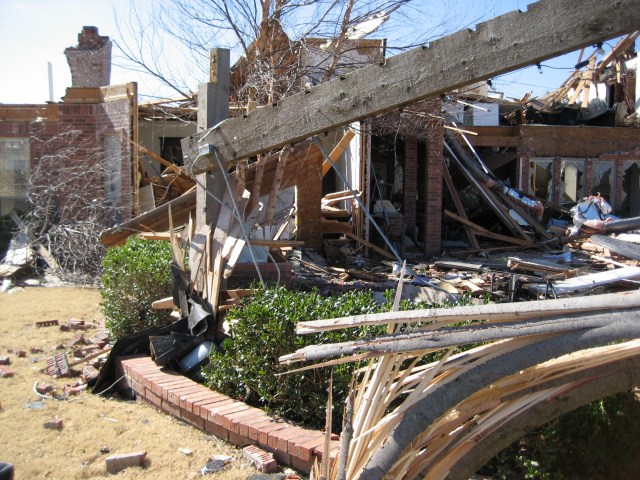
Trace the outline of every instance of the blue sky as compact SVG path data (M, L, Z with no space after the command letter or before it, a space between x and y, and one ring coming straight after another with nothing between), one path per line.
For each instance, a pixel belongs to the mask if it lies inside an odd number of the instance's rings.
M64 48L77 45L77 36L84 25L97 26L101 35L106 35L117 41L128 41L119 37L116 17L125 18L129 8L129 0L0 0L0 88L0 103L43 103L49 99L47 61L53 64L54 101L60 101L66 87L71 85L71 77L64 53ZM542 75L534 66L494 80L493 84L496 90L505 92L506 96L522 97L528 90L540 95L559 86L571 71L551 68L570 68L576 63L577 53L562 58L544 62ZM439 3L448 6L447 10L441 9L440 14L449 16L446 27L452 32L464 26L472 27L476 23L515 9L525 10L531 0L459 0ZM140 94L151 96L173 95L147 77L114 65L110 83L115 84L138 81ZM438 13L438 2L433 0L420 0L428 4L434 13ZM194 75L192 91L202 79ZM176 62L184 61L185 55L175 55ZM188 64L183 68L193 71ZM142 0L143 4L154 0Z

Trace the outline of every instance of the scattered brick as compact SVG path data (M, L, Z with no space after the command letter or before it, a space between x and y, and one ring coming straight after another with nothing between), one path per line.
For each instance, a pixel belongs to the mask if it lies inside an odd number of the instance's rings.
M91 354L100 350L100 349L101 348L96 345L89 345L83 349L85 356Z
M47 371L50 376L55 377L64 377L69 376L69 368L67 359L65 353L59 353L48 359L47 360Z
M74 348L73 355L76 358L84 358L85 356L83 349L79 348L75 349Z
M60 331L82 330L86 330L94 326L92 325L87 325L84 320L82 320L71 318L64 324L60 326Z
M31 353L34 354L43 353L44 351L45 350L40 347L31 347L30 350Z
M80 345L85 345L87 344L87 340L85 338L83 334L78 334L72 338L66 345L68 346L66 347L74 347Z
M9 365L11 364L11 360L9 356L3 356L1 357L0 358L0 365Z
M8 352L16 355L21 358L23 358L27 356L27 352L24 350L14 347L10 347L9 349L8 347Z
M64 390L65 396L69 396L76 395L83 391L86 387L86 384L82 384L78 385L78 384L74 386L69 385L65 385Z
M59 324L58 320L45 320L43 321L39 321L35 322L35 326L40 328L43 327L56 326Z
M7 377L5 378L13 377L15 373L14 372L14 371L10 369L6 366L2 365L0 365L0 377Z
M95 368L89 365L88 365L83 368L81 376L86 383L93 381L99 376L99 371Z
M49 384L42 384L36 383L35 389L39 394L44 395L45 395L54 390L53 386Z
M139 452L135 452L124 454L117 454L109 456L105 460L107 471L110 473L116 473L130 467L143 465L146 457L146 451L141 451Z
M53 418L43 424L43 427L47 429L59 430L63 430L64 424L63 419L57 418Z
M243 456L258 470L263 473L274 473L278 468L277 463L272 454L254 445L250 445L243 449Z

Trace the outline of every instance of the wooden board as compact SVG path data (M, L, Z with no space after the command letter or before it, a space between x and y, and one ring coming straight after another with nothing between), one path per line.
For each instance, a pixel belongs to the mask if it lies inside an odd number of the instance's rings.
M612 237L600 235L592 235L590 238L592 242L600 246L627 258L638 261L640 261L640 245L627 241Z
M613 270L609 270L601 272L585 275L554 283L553 288L556 293L561 294L575 292L634 278L640 277L640 267L626 267ZM528 285L527 289L538 293L542 293L546 291L547 285Z

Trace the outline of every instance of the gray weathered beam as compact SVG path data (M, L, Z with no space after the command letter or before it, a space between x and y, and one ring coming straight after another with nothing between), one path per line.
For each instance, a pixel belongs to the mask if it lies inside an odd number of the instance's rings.
M184 140L185 162L192 174L214 169L216 164L212 155L197 155L201 145L206 153L208 145L214 146L228 163L295 142L326 131L482 80L551 58L585 46L640 29L640 0L542 0L530 5L526 12L514 11L478 25L475 30L466 29L434 41L426 48L417 48L390 58L383 65L373 65L357 70L341 79L336 79L313 88L309 93L301 93L284 99L276 105L255 110L246 117L230 120L207 132Z

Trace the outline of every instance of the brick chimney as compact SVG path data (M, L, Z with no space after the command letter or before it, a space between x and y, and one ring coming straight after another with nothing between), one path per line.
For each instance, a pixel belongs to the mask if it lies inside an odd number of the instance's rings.
M93 26L84 26L81 33L78 36L78 45L75 47L68 47L65 51L72 75L72 87L95 87L108 86L110 83L111 61L111 55L112 43L108 36L100 36L98 33L98 28Z

